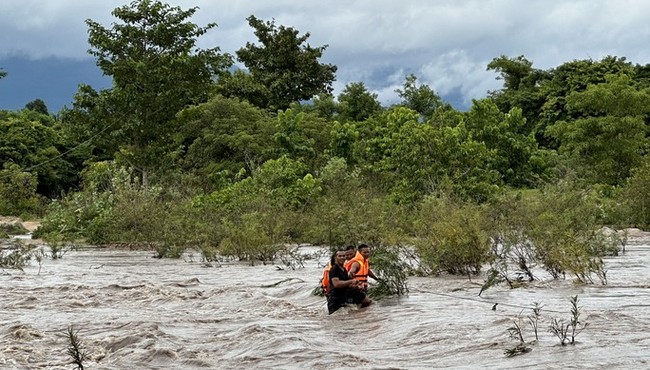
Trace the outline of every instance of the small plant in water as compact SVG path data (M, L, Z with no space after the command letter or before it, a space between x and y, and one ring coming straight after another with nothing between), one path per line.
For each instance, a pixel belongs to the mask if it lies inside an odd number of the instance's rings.
M375 249L371 258L372 270L382 278L376 285L370 287L367 293L369 297L377 299L386 297L406 295L409 291L407 282L409 267L402 257L400 246L387 247L381 246Z
M0 248L0 268L5 269L16 269L22 271L24 266L28 263L31 258L31 245L25 246L19 239L15 239L6 247Z
M581 326L580 318L580 311L581 307L578 306L578 295L571 297L570 301L571 305L571 313L572 317L568 323L566 323L562 320L553 319L551 323L550 330L560 341L561 345L565 345L568 343L575 344L575 338L588 324L586 323ZM569 341L569 332L571 336Z
M38 250L33 253L34 260L36 261L39 267L38 274L39 275L40 275L41 269L44 262L46 258L46 256L45 252L43 248L39 248Z
M304 268L304 261L310 257L308 255L300 252L298 247L294 247L292 248L288 248L281 250L278 255L283 264L288 268L292 270L296 270L300 268Z
M580 311L581 307L578 306L578 295L570 298L571 306L572 306L571 311L572 317L570 322L572 330L571 335L571 344L575 344L575 338L589 323L585 323L584 325L580 326L581 324L579 320L580 316Z
M567 341L567 337L568 331L570 327L570 323L564 323L564 320L553 319L551 323L549 331L555 335L560 341L561 345L566 345Z
M509 328L508 327L508 332L511 338L519 340L520 343L525 343L521 326L521 317L519 316L518 315L517 320L513 320L513 326Z
M531 327L534 331L535 336L535 340L539 341L538 336L538 325L539 319L541 315L541 310L543 306L538 302L534 302L533 313L528 316L528 322Z
M212 266L212 263L217 263L215 264L220 265L219 260L218 248L212 245L206 244L200 245L201 257L201 261L204 265L208 266Z
M486 290L501 283L506 280L506 274L494 266L487 271L487 277L485 282L482 286L478 294L479 297Z
M532 351L533 350L524 343L521 343L516 346L505 350L504 353L507 357L513 357L522 354L527 353Z
M50 248L50 253L49 257L53 260L61 259L67 252L75 248L74 243L61 240L53 239L47 241L48 245Z
M84 370L83 362L85 361L86 357L86 353L78 336L78 331L79 330L75 331L72 326L69 326L66 334L69 342L67 350L68 355L73 358L71 363L76 365L78 370Z
M526 342L523 336L521 315L518 315L516 320L513 320L513 327L508 328L508 332L511 338L517 340L518 343L515 347L504 350L504 354L508 357L513 357L522 354L530 352L532 349L528 347Z

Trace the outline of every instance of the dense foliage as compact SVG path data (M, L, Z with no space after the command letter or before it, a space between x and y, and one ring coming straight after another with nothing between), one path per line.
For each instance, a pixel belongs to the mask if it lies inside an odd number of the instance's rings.
M204 50L195 48L196 39L216 25L198 26L188 21L197 9L184 10L156 1L140 0L116 9L112 14L121 21L108 28L88 19L90 51L105 74L113 78L113 87L100 91L81 85L73 106L52 117L39 99L29 103L23 111L0 111L0 213L36 215L46 212L39 235L58 240L84 239L92 243L137 243L154 249L158 257L178 257L188 246L200 251L207 262L223 257L265 262L286 256L288 243L326 244L333 247L364 242L379 248L378 260L394 279L384 282L394 292L406 290L401 273L475 275L489 265L489 282L519 282L536 278L535 266L556 278L572 275L582 282L605 281L601 257L617 253L616 240L599 231L602 226L650 228L649 91L648 66L634 66L623 58L607 56L601 60L575 60L548 70L538 70L524 57L497 57L487 66L503 79L503 88L472 104L467 112L457 111L411 74L397 92L403 101L393 107L383 107L362 82L349 83L336 99L330 92L337 67L319 62L326 48L306 45L309 34L251 16L248 20L260 44L247 43L236 55L248 70L228 71L233 59L216 47Z

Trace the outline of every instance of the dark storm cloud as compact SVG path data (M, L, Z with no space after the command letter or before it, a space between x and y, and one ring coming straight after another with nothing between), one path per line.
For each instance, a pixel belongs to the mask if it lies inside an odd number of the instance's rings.
M486 65L495 57L525 55L536 67L548 69L574 59L599 58L609 55L626 56L630 61L641 64L650 63L650 50L644 46L650 34L650 2L638 0L578 0L570 1L548 0L454 0L422 1L418 0L294 1L239 0L226 2L203 0L174 0L167 3L184 8L199 6L194 21L201 25L216 21L220 26L200 39L199 47L219 46L223 52L233 53L248 41L256 40L245 18L252 14L264 20L275 19L277 23L311 33L310 44L316 46L328 44L323 60L339 66L335 88L338 93L348 82L361 81L378 93L383 102L395 101L394 89L400 86L407 74L415 73L421 82L428 84L442 95L460 96L467 105L472 98L484 97L487 91L500 88L495 73L486 71ZM83 20L90 18L107 26L112 22L111 10L128 2L118 1L57 0L4 0L0 20L0 68L3 57L20 56L36 59L49 57L87 59L87 28Z

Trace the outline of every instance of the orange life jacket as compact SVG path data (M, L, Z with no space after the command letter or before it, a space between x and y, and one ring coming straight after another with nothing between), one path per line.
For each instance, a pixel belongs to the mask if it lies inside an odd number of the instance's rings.
M346 266L346 269L349 273L354 262L359 262L359 270L355 273L354 279L363 282L365 287L369 286L367 282L368 278L369 266L369 261L365 260L363 256L357 251L355 257L348 261L346 261L350 264Z
M326 297L327 296L328 296L330 292L331 288L330 283L329 273L332 266L330 261L328 264L325 269L323 273L323 275L321 279L321 288Z

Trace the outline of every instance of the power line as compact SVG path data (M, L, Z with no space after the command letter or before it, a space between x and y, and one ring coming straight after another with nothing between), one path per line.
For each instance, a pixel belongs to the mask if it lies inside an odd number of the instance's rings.
M117 123L117 120L115 120L110 124L108 125L91 137L74 147L52 158L46 160L42 162L28 167L21 170L23 172L28 172L34 169L61 158L74 151L78 149L82 146L90 143ZM11 176L12 175L7 173L0 177L0 179Z

